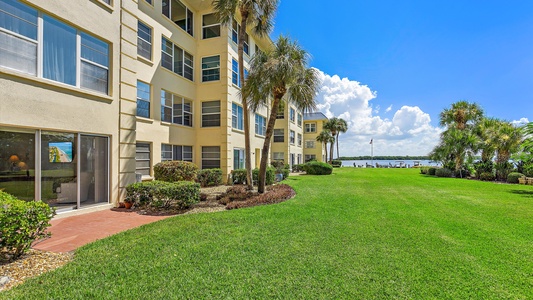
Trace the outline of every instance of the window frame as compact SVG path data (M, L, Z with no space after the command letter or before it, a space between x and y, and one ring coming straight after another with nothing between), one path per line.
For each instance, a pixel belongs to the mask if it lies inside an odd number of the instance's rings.
M145 23L139 20L138 19L138 24L137 37L138 41L137 44L137 55L145 59L152 61L152 54L153 38L152 31L153 33L153 28L149 26ZM142 53L139 53L140 47L139 39L147 43L150 47L148 53L149 51L149 57L144 56ZM140 25L144 26L144 27L150 31L146 34L148 34L150 38L150 42L140 36L139 35L140 30L141 26Z
M290 121L293 123L295 123L296 113L296 112L294 108L290 107L289 110Z
M193 32L194 24L194 13L190 10L188 6L186 5L181 1L180 0L163 0L162 3L162 14L175 25L187 33L191 36L194 37L194 30ZM176 2L185 8L185 28L178 24L178 21L182 21L180 20L173 20L172 15L172 7L174 2ZM168 6L167 11L168 11L168 15L166 14L165 7ZM167 5L163 4L166 1Z
M201 151L202 162L201 160L202 169L207 169L220 168L221 166L221 147L219 146L202 146ZM211 166L207 167L205 166L207 161L218 161L218 164ZM218 152L216 151L208 152L204 150L207 148L218 148ZM218 154L218 157L209 157L204 155L207 154Z
M194 114L193 101L184 97L178 95L163 89L161 89L161 121L163 122L189 127L193 127L193 120ZM171 120L169 121L164 117L165 115L163 108L170 109L171 113ZM165 103L167 99L166 96L167 92L171 97L172 106L170 107ZM179 109L174 108L177 105L181 106L181 115L178 114ZM185 110L187 101L190 104L188 112L186 109ZM176 121L177 119L181 118L181 123ZM189 122L185 122L188 118Z
M194 56L183 49L169 39L162 35L161 46L161 67L189 80L194 82ZM171 58L172 69L168 68L164 63L163 57L165 57L165 55ZM164 50L168 48L167 46L171 46L171 53ZM188 59L191 63L186 63L186 56L191 57ZM191 69L189 72L186 72L186 67ZM176 48L180 52L176 54ZM180 65L176 66L177 63L180 63ZM165 45L166 41L169 45ZM179 57L182 57L180 62ZM190 74L190 77L185 75Z
M289 130L289 141L291 145L295 145L296 135L294 130Z
M317 123L315 122L311 123L307 123L304 125L305 129L305 133L316 133L317 131Z
M236 130L243 131L244 129L244 118L243 107L237 103L233 102L232 105L232 128Z
M150 119L151 115L151 85L148 83L144 82L140 80L137 80L137 87L136 85L137 93L137 101L136 116L139 117L146 118ZM139 113L139 101L147 102L148 104L148 112L147 116L141 115ZM139 96L139 91L143 91L139 88L139 83L146 85L148 88L148 99L144 99L140 97Z
M205 25L205 20L204 22L206 16L214 15L216 19L216 15L213 13L209 13L211 14L206 14L202 15L202 39L207 39L219 37L221 36L221 23L214 23L209 25ZM218 27L218 35L207 37L206 36L206 30L207 30L214 27Z
M303 121L303 117L301 113L298 113L297 116L297 125L300 127L302 127Z
M297 145L298 147L302 147L303 135L301 133L297 133Z
M220 81L220 72L221 68L220 59L220 55L216 55L212 56L202 57L202 82ZM207 59L212 58L216 58L214 57L218 57L218 65L215 67L207 67L208 63L205 63L204 60ZM207 75L203 72L208 72L213 70L217 70L219 71L214 73L216 74L207 74ZM206 80L206 78L209 78L213 76L217 77L214 79L210 79ZM206 66L205 68L203 67Z
M256 113L255 116L255 134L259 136L265 137L266 135L266 117L260 115ZM262 120L262 122L258 122L258 120Z
M140 174L144 177L151 177L152 155L152 144L148 142L141 142L137 141L136 144L136 155L135 159L136 163L136 167L135 172ZM144 167L140 168L137 166L137 162L142 162L144 161L148 161L148 167ZM148 159L140 159L136 156L140 153L148 153ZM139 151L139 145L148 146L147 149L149 150L145 151ZM137 172L140 170L148 170L148 174L144 174L140 172Z
M314 154L305 154L304 159L304 163L306 163L312 160L316 160L316 155Z
M306 140L305 143L305 148L308 149L315 149L316 147L316 141L314 140Z
M234 58L232 56L232 69L231 67L232 75L232 85L236 86L240 88L241 86L240 87L239 65L238 61Z
M179 145L161 143L161 161L169 161L178 160L182 161L193 162L193 146L185 145ZM170 153L171 158L169 159L165 157L164 158L164 153ZM168 150L163 150L164 145L165 146L170 146L170 151ZM181 149L181 160L180 158L177 151L180 147ZM190 159L189 156L188 154L185 158L185 153L190 154ZM185 151L185 149L189 150L190 147L190 151Z
M0 33L14 40L17 44L24 43L30 43L36 48L32 49L31 58L35 60L27 66L32 70L24 69L21 64L11 65L0 65L0 69L4 68L58 84L104 95L110 96L111 74L111 48L108 42L90 33L69 24L58 18L26 4L20 1L16 1L27 15L32 16L32 20L4 11L0 11L1 15L9 16L24 23L13 23L13 28L6 28L0 27ZM73 58L74 62L71 66L74 70L73 74L67 74L68 70L59 77L71 76L70 82L66 80L58 80L48 77L46 69L47 61L46 52L55 48L65 50L74 47L74 53L69 53ZM69 30L74 34L73 43L68 44L66 40L62 39L62 44L55 44L47 42L48 38L53 39L47 32L55 27ZM33 26L31 32L22 32L20 24ZM95 86L90 84L105 77L106 85ZM95 67L101 72L95 77ZM98 62L99 57L104 58L103 62ZM12 58L7 58L6 61L13 62ZM87 69L83 67L88 66L93 69ZM101 51L100 47L106 51ZM58 73L53 73L56 77Z
M219 127L221 126L221 101L219 100L212 100L210 101L203 101L201 105L202 109L201 110L201 126L202 128ZM216 125L212 125L206 126L205 123L204 116L211 116L214 115L218 115L218 124ZM204 104L209 103L215 103L218 102L218 112L213 112L205 113L204 110L205 109ZM212 119L208 121L212 122ZM212 106L215 107L217 106Z
M272 152L272 160L275 161L284 161L285 159L284 152ZM280 157L282 158L279 158Z
M273 142L276 143L284 143L284 129L274 129L273 136ZM281 135L280 133L281 131Z

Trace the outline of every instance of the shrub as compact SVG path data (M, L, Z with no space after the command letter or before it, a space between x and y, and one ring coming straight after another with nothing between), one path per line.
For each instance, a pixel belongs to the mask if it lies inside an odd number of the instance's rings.
M154 166L154 176L156 180L169 182L186 181L195 181L197 178L198 167L194 164L190 162L180 161L164 161L159 163Z
M293 167L292 171L295 172L303 172L304 170L304 164L295 164L297 165L293 165Z
M485 181L494 181L496 178L494 174L489 172L484 172L480 174L480 180Z
M237 201L244 201L248 199L254 195L254 191L249 191L245 186L241 185L237 185L229 188L226 192L223 198L222 197L219 201L220 204L226 205L232 202Z
M452 177L453 172L449 169L445 168L437 168L435 172L435 176L440 177Z
M52 224L49 223L55 213L54 209L50 208L46 203L39 201L26 201L20 200L11 195L4 192L0 191L0 251L2 260L16 259L26 252L31 246L34 241L50 236L50 234L44 231Z
M519 183L519 178L523 177L525 176L521 173L515 172L511 172L507 177L507 182L510 183Z
M342 161L340 160L333 160L332 159L331 164L334 168L338 168L342 166Z
M272 204L282 202L291 198L295 195L295 191L289 186L284 184L280 184L268 187L265 193L253 196L244 201L238 201L229 203L226 207L228 210L246 207L268 204Z
M427 167L420 167L420 174L428 174L428 172L429 168Z
M426 174L434 176L436 175L437 168L438 169L440 168L431 167L428 169L428 173Z
M333 172L333 167L327 163L314 161L306 163L305 169L307 174L314 175L329 175Z
M527 177L533 177L533 163L528 163L523 166L523 174Z
M203 188L204 187L218 186L222 184L222 170L218 168L214 169L208 169L200 170L198 171L197 180Z
M236 169L238 170L234 170L230 173L232 174L232 179L234 184L245 184L246 182L246 170L244 169ZM276 168L268 167L266 171L266 180L265 178L266 185L272 185L275 181ZM259 176L259 169L256 169L252 170L252 179L254 183L254 185L257 185Z
M125 201L134 203L135 206L140 208L163 209L177 209L179 210L187 208L196 203L200 200L200 186L198 183L188 182L174 182L152 181L150 182L143 182L131 184L126 187L126 197Z
M476 174L476 178L480 179L480 175L483 173L492 173L494 168L494 163L491 161L482 162L484 161L479 161L475 163L474 162L474 167Z

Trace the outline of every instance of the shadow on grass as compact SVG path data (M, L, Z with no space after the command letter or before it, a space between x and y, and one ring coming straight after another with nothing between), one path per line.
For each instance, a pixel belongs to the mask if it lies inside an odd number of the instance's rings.
M513 194L521 195L528 198L533 198L533 189L532 191L520 190L510 190L509 192Z

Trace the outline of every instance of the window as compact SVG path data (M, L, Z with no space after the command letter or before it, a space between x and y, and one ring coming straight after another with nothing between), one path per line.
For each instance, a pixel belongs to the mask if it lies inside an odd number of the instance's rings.
M273 160L285 161L284 160L284 152L273 152Z
M238 61L237 61L234 59L232 59L232 84L233 84L240 87L239 72L239 66Z
M290 130L289 135L290 144L294 145L295 143L295 132L292 130Z
M316 160L316 155L310 155L306 154L305 157L305 161L306 163L312 160Z
M192 101L161 89L161 121L181 125L192 127L193 114L192 109Z
M185 161L192 162L193 153L192 150L192 146L173 145L165 144L161 144L161 161L176 160L180 160Z
M149 60L151 60L152 37L152 29L143 23L139 21L138 24L138 32L137 47L137 51L138 55L145 58Z
M244 130L243 123L244 125L243 118L243 107L238 105L235 103L233 103L232 106L232 128L234 128L240 130Z
M298 113L297 118L297 123L300 128L302 126L302 122L303 118L302 119L302 114Z
M290 121L294 123L295 121L295 110L292 108L290 108Z
M202 105L202 127L216 127L220 126L220 101L210 101L208 102L203 102Z
M109 45L94 37L45 14L41 14L36 10L17 1L12 0L0 2L0 54L0 66L84 89L108 94L109 60Z
M316 123L309 123L305 124L305 133L312 133L316 132Z
M284 119L284 116L285 106L284 102L280 102L277 113L276 118L277 119Z
M163 14L168 18L172 20L175 24L184 30L192 36L193 36L193 14L181 1L177 0L162 0L162 6Z
M253 53L261 53L262 52L260 48L256 43L255 46L255 52Z
M145 0L146 2L152 5L153 5L152 2L152 0Z
M255 116L255 133L256 135L265 136L266 134L266 118L257 114Z
M138 143L140 142L136 143L136 173L141 174L144 176L150 176L151 159L150 148L150 144L148 143Z
M163 37L162 40L162 52L161 65L165 68L172 71L177 74L186 78L193 81L193 63L194 61L193 56L177 46L170 41Z
M233 169L235 170L240 169L244 169L245 167L245 149L238 148L234 148L234 160Z
M111 5L111 0L102 0L103 2L109 5Z
M202 28L203 34L203 39L207 39L211 38L218 37L221 35L221 28L220 24L217 19L215 14L208 14L203 16Z
M202 149L202 169L205 169L220 168L220 146L203 146Z
M302 162L302 154L297 154L297 164L301 164Z
M212 81L216 81L220 79L220 56L218 55L216 56L206 57L202 58L202 81L205 82Z
M234 18L232 25L231 31L232 37L232 41L236 44L240 43L239 42L238 40L239 36L240 25ZM245 33L245 38L243 48L244 53L248 54L249 56L249 37L247 33Z
M274 129L274 135L273 133L274 138L273 142L284 142L284 129Z
M139 81L137 81L137 116L148 118L150 118L150 85L146 83Z
M302 134L298 133L297 136L297 144L300 148L302 145Z
M305 143L305 148L315 148L315 141L313 140L306 140Z

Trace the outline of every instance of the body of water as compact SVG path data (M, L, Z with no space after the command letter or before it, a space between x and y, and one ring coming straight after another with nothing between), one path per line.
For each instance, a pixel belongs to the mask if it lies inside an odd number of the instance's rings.
M420 165L425 166L436 166L440 165L436 162L428 160L373 160L373 166L376 167L376 162L379 166L388 167L413 167L415 164L415 162L419 162ZM364 167L372 165L372 160L342 160L342 167L354 167L354 163L356 167Z

